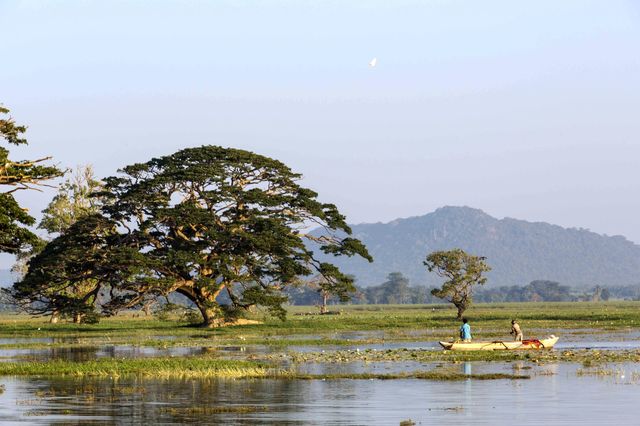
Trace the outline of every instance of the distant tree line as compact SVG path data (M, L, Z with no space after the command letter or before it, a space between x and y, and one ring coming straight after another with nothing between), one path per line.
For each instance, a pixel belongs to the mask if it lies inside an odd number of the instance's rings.
M581 301L605 301L612 297L608 289L597 286L587 291L578 291L554 281L542 280L535 280L524 286L505 286L489 289L480 289L474 296L474 300L478 302L558 302Z
M640 284L635 286L603 287L597 285L588 290L577 289L549 280L535 280L524 286L515 285L492 288L478 288L473 295L473 301L483 303L514 302L564 302L622 300L640 300ZM409 279L399 272L394 272L389 274L386 281L378 285L367 287L356 286L356 292L352 297L349 303L354 304L428 304L443 303L442 299L431 294L435 287L430 287L422 285L411 285ZM295 305L320 305L321 299L318 292L308 287L300 287L288 292L289 303ZM329 304L338 304L339 300L329 298Z
M410 304L433 303L443 302L442 300L433 295L430 290L423 286L411 286L408 279L402 273L394 272L389 274L386 281L379 285L366 288L358 288L354 302L364 304Z
M554 281L544 280L536 280L524 286L517 285L478 289L473 296L475 302L486 303L515 302L565 302L623 300L631 300L640 301L640 284L635 286L627 286L607 287L595 286L586 291L574 289ZM436 304L445 302L431 293L436 288L422 285L410 285L410 280L398 271L389 274L386 281L376 286L364 287L356 286L356 290L347 303L352 304ZM290 286L284 292L290 305L315 306L322 308L324 300L323 294L317 286L309 285ZM0 311L7 311L16 309L15 303L8 299L6 294L0 294ZM170 302L176 306L195 307L186 298L169 297ZM325 302L329 305L337 305L344 302L338 297L329 296ZM159 303L151 303L148 305L160 309L165 304L161 301L155 301ZM228 304L228 300L222 297L217 301L224 305Z

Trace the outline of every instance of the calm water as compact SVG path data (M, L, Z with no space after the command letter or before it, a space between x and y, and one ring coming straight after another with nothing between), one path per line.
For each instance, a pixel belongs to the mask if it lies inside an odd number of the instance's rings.
M168 356L194 356L214 353L225 359L244 359L248 355L257 355L278 352L275 348L257 345L251 346L189 347L173 347L163 348L122 345L103 345L101 346L71 347L28 349L0 349L0 362L29 361L45 361L55 359L64 359L76 361L87 361L102 358L116 358L123 359ZM383 344L369 344L342 346L288 346L284 350L299 352L314 352L338 350L362 350L371 349L376 350L399 349L443 350L437 342L391 342ZM577 349L622 350L640 349L640 341L611 342L603 341L582 340L571 342L561 342L556 345L556 350Z
M328 381L256 380L173 380L93 378L40 379L0 377L4 391L0 395L0 424L240 424L395 425L410 418L418 424L473 425L599 425L603 424L640 425L640 364L631 363L601 366L600 374L579 375L581 365L563 363L539 365L532 363L464 363L458 364L403 362L352 362L335 364L309 363L298 366L300 371L313 373L364 372L389 373L442 368L454 368L466 374L502 372L530 375L530 380L468 380L460 382L437 382L417 380L335 380ZM224 358L244 357L248 354L269 352L277 349L263 346L232 346L212 348L159 348L112 345L74 348L0 349L1 360L55 359L87 360L106 357L125 358L196 355L214 351ZM607 350L640 348L638 333L604 335L565 335L557 349L590 348ZM386 349L402 347L436 350L436 342L391 342L383 344L359 345L355 337L353 347L338 347L334 349ZM331 350L326 347L290 347L286 350ZM3 344L23 343L14 339L4 339ZM49 341L27 339L45 343Z
M197 355L214 352L225 358L243 358L251 354L262 354L282 350L282 348L259 345L243 346L215 346L169 347L163 348L155 347L109 344L92 344L91 339L85 338L81 341L77 338L44 338L0 338L0 362L7 361L64 359L84 361L102 358L132 358L166 356L182 356ZM337 333L330 338L351 340L354 344L337 346L292 345L284 347L284 350L299 352L313 352L337 350L364 350L368 349L381 350L405 348L409 349L438 350L442 349L436 340L394 341L368 344L361 341L373 338L384 339L386 333L365 331ZM633 331L591 334L581 330L574 334L575 330L565 330L566 334L555 333L561 335L561 339L556 345L556 349L599 349L603 350L640 349L640 331ZM2 345L29 344L33 343L48 344L64 343L82 344L82 346L29 349L4 349ZM175 336L154 336L149 338L155 341L170 340ZM299 339L318 337L313 335L295 336Z
M0 397L0 423L5 424L126 424L137 423L175 424L194 423L217 424L278 424L393 425L407 419L423 424L560 425L639 424L637 417L640 413L640 366L636 364L611 365L606 376L577 376L578 365L558 364L540 366L517 363L464 363L455 367L466 373L481 373L493 371L515 372L533 375L530 380L435 382L416 380L369 380L299 381L265 380L212 380L70 379L55 380L0 378L6 389ZM382 364L370 366L354 364L334 368L360 370L375 370L383 368ZM386 364L388 368L397 369L432 368L414 363ZM306 366L313 371L322 370L322 365Z

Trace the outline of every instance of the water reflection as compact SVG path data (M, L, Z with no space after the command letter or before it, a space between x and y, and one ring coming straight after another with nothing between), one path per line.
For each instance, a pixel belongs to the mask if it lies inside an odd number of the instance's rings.
M335 338L352 341L350 345L307 345L271 346L263 345L223 346L213 347L209 346L175 347L142 346L106 344L87 338L68 337L58 338L45 337L31 338L0 338L0 361L13 361L22 359L43 360L61 358L82 361L106 357L129 358L160 356L175 356L196 355L210 351L215 351L228 358L241 358L247 355L258 355L276 351L313 352L340 350L376 350L403 349L442 350L435 340L401 341L394 341L375 343L363 343L364 339L385 337L384 332L345 332L335 334ZM628 332L616 332L604 334L564 334L554 348L559 350L584 349L619 350L640 349L640 332L632 331ZM25 349L11 348L2 348L2 345L21 345L19 344L70 345L74 346L49 347ZM154 341L174 339L176 336L152 336L147 338ZM305 336L309 338L317 338L317 336ZM294 340L302 337L298 336Z
M101 358L133 358L167 356L187 356L204 354L210 351L210 348L196 347L182 347L164 348L142 347L122 345L109 345L107 346L56 347L52 348L32 349L8 349L0 350L0 354L1 360L6 362L23 361L45 361L61 359L80 362L81 361L89 361Z
M575 424L602 424L616 418L616 424L635 424L634 408L637 403L637 393L618 377L579 376L575 373L581 366L557 363L555 375L536 375L552 366L532 366L532 379L514 381L506 380L490 381L469 379L461 382L436 382L416 380L323 380L309 381L277 380L148 380L136 378L118 379L1 379L7 388L0 398L0 423L27 422L31 424L86 424L90 423L185 424L197 423L238 424L398 424L402 420L410 418L417 422L451 425L468 423L504 425ZM460 367L465 374L484 372L495 369L507 371L528 368L526 363L520 366L505 364L488 366L481 363L464 363ZM617 367L629 377L639 368L634 363Z
M0 349L0 362L29 361L46 361L60 359L75 361L89 361L104 358L113 358L124 359L154 357L181 357L217 353L223 358L232 359L243 359L248 356L267 353L273 350L267 347L258 345L250 346L240 346L204 347L200 346L190 347L170 347L164 348L124 345L105 345L99 346L55 347L50 348L28 349Z

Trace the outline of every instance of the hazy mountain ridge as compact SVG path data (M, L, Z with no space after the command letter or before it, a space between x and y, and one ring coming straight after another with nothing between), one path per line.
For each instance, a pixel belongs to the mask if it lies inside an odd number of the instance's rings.
M552 280L574 287L590 287L596 285L631 285L640 283L640 246L620 236L605 236L584 229L566 228L542 222L529 222L512 218L496 219L480 210L467 207L443 207L427 215L395 220L389 223L361 224L351 226L355 236L366 244L375 261L372 265L360 259L334 258L330 260L348 273L356 275L358 284L362 286L376 285L384 281L388 273L398 271L410 278L412 284L438 285L441 281L433 274L428 273L422 263L427 254L433 251L459 247L471 253L484 256L493 269L489 274L488 286L523 285L538 279Z
M480 210L467 207L444 207L426 215L395 220L388 223L380 223L351 225L355 236L364 242L374 258L374 263L370 264L363 259L327 256L321 257L341 267L343 271L355 275L359 286L366 287L383 283L390 272L401 272L410 279L412 285L439 285L442 281L434 274L428 273L422 263L429 252L459 247L471 253L487 257L487 261L493 269L488 275L488 287L500 286L525 285L534 280L552 280L571 287L582 288L591 288L596 285L607 286L640 285L640 246L620 236L601 235L584 229L566 228L542 222L529 222L512 218L496 219ZM8 288L16 279L9 270L0 270L0 286Z

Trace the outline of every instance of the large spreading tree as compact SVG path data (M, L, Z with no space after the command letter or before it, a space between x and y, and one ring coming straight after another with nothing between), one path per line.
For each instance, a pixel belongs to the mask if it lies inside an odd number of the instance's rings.
M105 188L101 195L105 198L104 215L119 226L120 244L138 254L139 264L126 266L136 273L117 283L118 293L106 308L113 310L139 305L151 294L169 294L174 292L184 295L199 308L206 326L216 326L239 310L258 305L268 308L271 313L283 318L285 313L282 305L286 300L281 291L304 276L319 275L330 284L325 287L340 296L355 290L353 280L330 263L319 260L308 242L314 241L315 247L327 254L352 256L357 255L373 261L363 244L350 236L351 230L335 205L318 201L316 192L298 185L301 176L279 161L247 151L213 146L202 146L126 167L116 176L105 179ZM314 227L323 227L323 236L315 237L306 232ZM217 299L224 293L230 304L221 305ZM122 271L113 259L109 259L113 271ZM129 262L131 258L124 256L120 260Z
M435 296L446 300L453 304L457 309L457 318L461 319L464 312L472 302L472 295L474 286L486 284L487 279L483 274L492 269L485 263L486 258L469 254L459 248L447 251L435 251L428 255L424 263L428 270L435 273L446 280L440 289L435 288L430 292Z
M13 160L9 158L9 151L5 146L0 146L0 252L16 254L31 246L38 244L39 238L28 228L35 223L35 219L24 209L19 205L13 196L14 192L18 190L38 188L43 182L63 174L57 167L46 164L48 157L32 160ZM0 106L0 142L15 145L25 145L27 141L24 136L26 126L16 124L10 116L7 108ZM3 186L7 190L2 190Z

